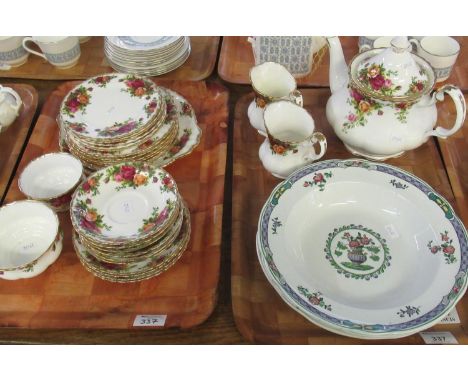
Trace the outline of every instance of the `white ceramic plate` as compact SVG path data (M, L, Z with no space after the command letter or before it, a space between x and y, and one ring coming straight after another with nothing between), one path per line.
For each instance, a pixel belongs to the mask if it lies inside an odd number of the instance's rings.
M147 164L129 162L107 167L96 172L78 187L73 196L71 204L71 218L74 229L80 234L93 239L98 242L115 244L128 242L132 240L141 240L154 235L166 228L179 208L176 208L179 202L177 187L174 180L166 171Z
M88 138L99 139L109 139L116 138L120 139L131 134L136 134L138 130L144 127L158 115L161 104L161 97L154 82L149 79L133 74L112 73L105 75L94 77L85 81L70 91L63 101L60 108L60 119L65 129L71 129L74 133Z
M333 332L359 338L394 338L409 335L434 325L450 311L465 292L467 283L468 249L466 230L448 203L428 185L413 175L391 166L359 160L332 160L313 164L297 171L275 189L262 210L259 222L258 254L265 274L284 300L311 321Z

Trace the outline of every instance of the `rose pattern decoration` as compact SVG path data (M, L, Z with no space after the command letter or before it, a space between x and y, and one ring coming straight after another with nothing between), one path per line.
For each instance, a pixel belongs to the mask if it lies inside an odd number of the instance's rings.
M70 202L71 202L72 192L70 192L66 194L50 200L50 204L51 204L53 208L58 210L66 207L69 206Z
M130 118L123 122L117 122L112 125L101 130L100 129L96 129L98 132L98 136L103 137L113 137L129 133L142 126L142 117L137 121Z
M374 91L379 92L383 95L388 96L393 96L395 92L401 90L401 85L394 85L392 81L389 77L398 75L397 71L390 70L385 68L383 64L374 64L366 63L363 68L359 72L359 80L370 90Z
M157 108L158 105L155 98L153 98L149 103L144 106L144 109L146 113L147 117L148 117L152 116L155 112Z
M185 116L192 117L193 113L193 111L192 107L189 103L185 102L182 102L181 115Z
M147 185L151 178L154 183L158 180L153 177L155 170L151 167L146 164L124 164L122 165L117 165L110 167L106 170L106 177L103 182L108 183L111 179L119 184L115 189L118 191L119 190L130 187L134 189L138 187Z
M106 76L101 76L95 77L89 80L89 82L94 84L101 88L105 88L108 83L113 79L117 77L118 76L112 75L104 75Z
M412 77L411 80L410 86L408 90L405 94L406 95L414 95L421 94L425 88L427 84L427 81L418 80L416 77Z
M122 91L126 91L131 94L131 96L137 97L141 98L144 97L149 100L151 95L155 92L155 84L151 81L135 75L129 75L124 78L118 81L124 81L127 89L122 89Z
M346 120L343 124L343 130L345 133L349 130L357 126L364 126L367 122L366 116L371 115L375 110L379 116L383 115L382 106L381 104L369 98L365 97L355 89L349 86L350 97L347 99L347 103L353 108L353 111L350 111L346 118Z
M443 233L440 233L441 239L441 245L434 244L432 240L428 242L427 246L432 254L436 254L442 252L444 256L445 262L447 264L452 264L458 261L457 260L454 254L455 252L455 248L453 245L453 239L450 239L448 235L448 231L444 231Z
M316 292L311 293L307 288L300 286L298 286L298 290L302 295L306 297L309 302L313 305L318 306L326 310L331 311L332 311L332 308L330 304L326 305L322 296L322 293L318 291Z
M298 145L290 143L279 141L281 140L276 139L270 135L268 135L268 137L270 142L270 146L271 152L274 155L278 155L285 156L289 154L290 153L294 154L298 152Z
M407 117L410 107L411 106L407 103L402 103L404 102L395 104L396 113L394 114L396 115L398 120L402 123L407 123Z
M77 88L77 89L70 93L65 101L63 107L61 111L72 118L74 118L76 112L80 110L82 114L86 114L86 106L89 104L91 96L90 93L93 89L92 87L87 87L81 86Z
M86 200L78 200L73 210L73 213L81 228L90 233L99 234L101 233L102 229L109 231L113 228L103 222L103 215L99 214L96 209L90 206L92 200L88 199Z
M166 107L166 115L165 122L163 123L168 123L177 120L177 116L178 116L177 112L177 108L172 97L170 95L166 95L165 97Z
M164 192L171 192L175 193L175 184L173 180L170 176L166 175L161 179L161 183L160 190Z
M78 195L81 196L88 194L95 196L99 194L99 189L100 181L103 175L104 174L100 173L86 180L78 189Z
M82 123L66 123L67 128L68 128L78 133L86 134L90 133L87 131L86 124Z
M139 228L138 232L143 233L147 233L152 231L161 226L168 218L170 214L175 208L175 201L167 200L166 205L160 213L158 207L154 207L151 216L147 219L143 219L143 223L141 228Z
M303 187L312 187L317 186L319 189L319 191L324 191L326 183L327 183L327 179L329 179L333 176L332 172L326 172L322 173L320 172L316 172L313 177L311 181L305 181L303 185Z
M192 129L191 128L187 128L183 130L183 134L178 138L170 149L168 153L165 157L164 159L166 159L172 157L181 151L186 145L189 140L192 133Z

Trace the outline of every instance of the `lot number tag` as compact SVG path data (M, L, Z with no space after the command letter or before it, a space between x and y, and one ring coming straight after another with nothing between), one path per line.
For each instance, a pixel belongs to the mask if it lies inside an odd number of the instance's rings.
M134 320L133 325L135 327L157 327L164 326L166 321L167 315L137 315Z

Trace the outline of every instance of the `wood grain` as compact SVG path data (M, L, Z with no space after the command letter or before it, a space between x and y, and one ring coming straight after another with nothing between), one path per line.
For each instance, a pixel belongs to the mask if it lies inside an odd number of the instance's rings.
M437 138L440 146L442 154L455 198L458 206L458 210L463 221L468 225L468 119L466 119L463 127L454 135L446 139ZM438 107L438 118L437 125L447 128L451 127L455 120L455 107L449 96L444 98L443 107ZM468 96L465 94L465 100L468 104Z
M218 73L221 78L227 82L238 84L250 84L249 77L249 70L254 64L254 58L251 45L247 40L247 36L223 37L223 39L218 66ZM461 46L461 51L454 68L450 77L445 83L452 83L464 90L468 90L468 37L456 37ZM305 77L298 80L298 86L329 87L329 53L326 52L320 65L315 72ZM347 63L358 53L358 37L345 36L340 38Z
M26 142L33 118L37 109L38 101L38 96L37 92L32 86L25 84L2 84L3 86L13 88L19 95L23 102L19 115L12 125L4 132L0 134L0 205L1 205L7 189L9 181L14 172L20 155Z
M236 324L243 336L250 342L276 344L347 344L370 343L403 344L420 344L424 342L418 334L403 339L370 341L353 339L333 334L311 323L287 306L271 286L265 277L257 259L255 244L255 237L260 210L271 191L280 182L264 170L258 156L258 149L263 139L249 123L246 109L253 98L253 93L240 98L236 106L234 124L233 185L231 255L231 284L233 311ZM426 181L451 202L454 200L445 169L434 140L430 140L419 148L387 162L411 172ZM322 131L328 139L328 150L323 159L341 158L352 158L325 119L325 106L330 94L329 89L303 89L304 106L313 115L318 131ZM468 295L456 306L461 320L461 325L437 325L429 330L447 330L452 332L460 343L468 344Z
M7 327L64 329L69 328L131 328L136 314L167 314L166 328L178 327L189 328L204 322L212 312L216 304L220 265L224 189L227 142L228 92L223 86L215 83L166 81L160 80L159 84L179 92L193 105L202 131L202 141L192 154L173 163L166 168L175 178L182 196L191 210L192 234L188 248L177 264L161 275L146 281L130 284L119 284L107 282L96 278L82 267L72 247L70 218L68 213L60 213L59 217L65 235L63 251L59 259L42 274L34 278L14 281L0 280L0 326ZM77 82L69 82L62 85L49 97L39 117L12 184L6 196L6 202L23 199L17 184L18 175L31 159L48 152L58 151L58 129L55 119L62 99Z
M0 71L0 77L21 78L53 80L61 80L84 79L97 75L114 71L108 64L105 57L103 47L103 37L94 37L89 41L80 45L81 49L81 55L78 62L74 67L67 69L58 69L40 57L30 54L26 63L21 66L5 71ZM182 80L197 81L205 79L212 73L216 62L220 37L214 36L191 36L191 46L192 50L188 59L182 66L175 70L166 74L156 77L160 79Z

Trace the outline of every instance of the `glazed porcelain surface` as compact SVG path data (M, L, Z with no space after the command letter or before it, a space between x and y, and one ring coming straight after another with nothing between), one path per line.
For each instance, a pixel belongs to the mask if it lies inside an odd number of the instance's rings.
M298 168L310 163L321 158L326 152L327 145L325 137L320 132L314 132L315 128L315 124L311 115L303 108L290 101L277 101L269 104L265 107L264 116L264 122L268 137L259 148L259 156L265 169L277 177L282 178L286 177ZM316 153L314 146L316 143L320 147Z
M250 72L250 81L255 93L255 98L248 108L248 114L249 120L252 126L257 129L260 134L266 136L265 126L263 120L263 112L266 105L271 102L282 100L289 100L294 102L301 106L303 105L303 101L301 93L297 89L297 84L294 78L285 67L274 62L266 62L252 68Z
M84 176L83 166L80 161L71 155L66 153L50 153L37 158L30 162L23 171L20 176L18 182L20 190L30 199L39 200L47 203L50 207L56 211L63 211L68 210L72 194Z
M297 171L275 188L261 212L258 228L257 247L260 263L269 280L284 300L306 318L318 325L336 333L358 338L396 338L409 335L433 326L451 310L465 293L467 285L468 249L467 232L449 204L428 185L413 175L394 167L361 160L330 160L310 165Z
M78 61L81 54L78 36L33 36L31 37L24 37L22 44L24 49L28 52L43 58L56 67L62 69L67 69L73 67ZM30 42L34 43L40 48L39 52L27 46Z
M106 38L113 44L117 47L128 50L135 51L146 50L161 49L179 40L181 38L178 36L110 36Z
M11 126L19 114L19 111L22 105L22 101L21 98L17 92L10 88L0 85L0 133L7 130L6 129Z
M42 257L47 253L55 241L59 232L59 222L57 216L54 211L45 204L40 202L23 200L6 205L0 208L0 271L21 271L29 268Z
M171 222L174 215L178 210L178 196L177 187L174 180L166 171L147 164L130 162L110 166L94 173L76 190L73 196L70 209L73 227L79 234L89 236L94 240L103 244L110 243L128 242L130 240L141 240L152 235L155 231L162 230Z
M19 66L23 64L27 61L29 53L23 48L22 43L24 36L0 36L0 69L7 70L11 69L11 67L15 67Z
M330 80L332 95L327 103L326 112L327 118L338 136L352 153L376 160L383 160L401 155L406 151L417 148L433 136L445 138L455 133L464 123L466 112L465 100L460 90L452 85L446 85L431 94L435 81L434 71L426 61L410 52L411 47L406 38L393 38L391 48L381 49L372 49L358 55L350 64L349 74L338 37L329 38L331 60L330 71ZM454 101L456 109L456 121L451 129L440 127L434 129L437 119L436 101L443 100L446 93Z

